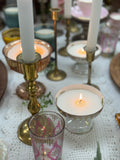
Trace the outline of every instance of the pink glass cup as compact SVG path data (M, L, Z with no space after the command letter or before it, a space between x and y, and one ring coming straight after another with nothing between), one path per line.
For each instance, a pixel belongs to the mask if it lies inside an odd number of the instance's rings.
M31 117L31 118L28 125L31 139L31 141L33 148L35 160L60 160L62 156L62 150L64 133L65 123L64 118L63 120L62 116L55 112L47 111L43 111L45 112L40 112Z

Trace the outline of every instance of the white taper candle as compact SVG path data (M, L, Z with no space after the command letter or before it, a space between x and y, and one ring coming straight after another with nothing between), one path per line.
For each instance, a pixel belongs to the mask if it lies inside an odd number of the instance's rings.
M89 25L88 34L87 41L87 45L86 49L87 51L91 51L95 50L97 41L98 33L99 29L99 25L101 12L102 0L93 0L92 4L91 13Z
M51 0L51 8L58 8L58 0Z
M64 17L67 18L71 18L71 12L72 0L64 0Z
M19 23L20 29L20 33L22 48L22 58L24 61L24 62L28 63L34 61L35 57L34 44L34 33L33 16L33 7L32 0L17 0L18 9Z

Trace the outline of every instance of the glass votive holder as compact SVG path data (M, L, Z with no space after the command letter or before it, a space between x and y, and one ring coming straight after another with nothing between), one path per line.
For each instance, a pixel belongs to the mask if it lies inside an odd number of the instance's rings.
M120 13L118 13L114 12L110 14L110 16L109 20L105 23L101 25L101 27L99 35L98 42L101 46L102 50L102 55L106 57L110 57L114 55L116 47L117 42L118 42L120 27Z
M10 28L8 29L3 31L2 33L2 37L5 43L8 44L8 43L13 41L21 39L20 38L20 33L19 28Z
M19 27L18 14L18 9L16 5L15 4L11 4L6 6L3 8L3 11L5 18L6 25L11 28L18 27Z
M35 31L35 38L48 42L52 47L54 52L55 47L54 40L54 29L52 25L48 24L40 24L42 25L39 24L37 25L36 25L34 29Z
M31 141L33 148L35 160L60 160L62 156L62 150L64 134L65 122L61 115L57 114L59 113L48 111L42 111L44 112L40 112L31 117L31 118L28 125L31 139Z

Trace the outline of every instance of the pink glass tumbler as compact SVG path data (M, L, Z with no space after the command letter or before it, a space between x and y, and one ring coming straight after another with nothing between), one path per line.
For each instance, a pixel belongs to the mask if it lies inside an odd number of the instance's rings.
M61 115L57 114L59 113L49 111L45 111L36 114L33 116L31 118L28 125L31 139L31 141L33 148L35 160L61 160L62 154L63 139L64 135L65 122Z

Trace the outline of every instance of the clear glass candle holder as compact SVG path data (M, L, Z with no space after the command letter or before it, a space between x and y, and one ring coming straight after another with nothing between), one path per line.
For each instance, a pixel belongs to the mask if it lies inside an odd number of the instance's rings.
M101 45L102 49L102 55L106 57L110 57L115 55L114 54L116 49L116 45L118 41L119 37L120 25L120 13L114 12L110 14L110 17L107 22L101 25L100 33L99 34L98 43Z
M49 111L45 111L36 114L33 116L31 118L28 125L31 138L31 141L33 148L35 160L61 160L62 152L63 141L65 124L64 119L58 113Z

